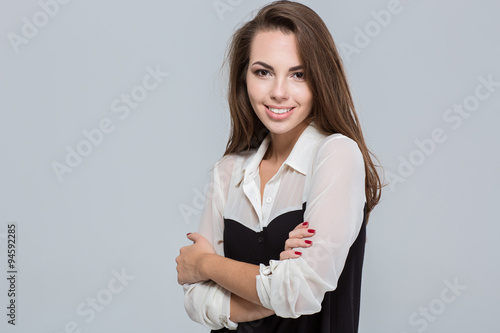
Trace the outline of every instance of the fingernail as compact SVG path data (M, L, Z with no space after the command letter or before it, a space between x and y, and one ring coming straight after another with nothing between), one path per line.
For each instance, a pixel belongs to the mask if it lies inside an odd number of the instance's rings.
M188 236L192 233L187 233L187 237Z
M308 226L308 222L303 222L302 225L304 226Z
M311 233L315 233L315 229L308 229L308 232Z
M302 253L303 252L295 251L296 256L297 255L301 255Z
M305 240L305 243L308 244L312 244L312 241L308 240Z

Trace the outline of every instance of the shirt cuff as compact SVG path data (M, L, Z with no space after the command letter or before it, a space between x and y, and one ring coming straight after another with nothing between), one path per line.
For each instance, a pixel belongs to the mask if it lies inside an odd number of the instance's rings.
M305 314L313 314L321 311L321 305L325 292L330 291L336 288L329 285L322 279L317 274L301 257L296 259L276 260L270 260L269 266L260 265L259 273L256 277L256 287L258 296L263 306L274 311L277 316L284 318L297 318Z
M232 294L225 289L211 281L204 281L193 284L184 284L183 286L185 294L184 301L185 308L189 316L192 320L201 324L204 326L213 330L218 330L225 327L231 330L235 330L238 325L230 320L229 321L230 311L230 295Z
M238 324L233 322L229 319L230 317L230 304L231 292L223 288L221 288L224 292L224 293L221 306L220 321L224 326L230 330L236 330L238 326Z
M271 288L272 268L269 266L265 266L264 264L260 264L259 275L256 276L256 288L259 299L263 306L268 309L273 310L271 303L271 297L269 293L272 289ZM269 264L274 265L274 260L271 260Z

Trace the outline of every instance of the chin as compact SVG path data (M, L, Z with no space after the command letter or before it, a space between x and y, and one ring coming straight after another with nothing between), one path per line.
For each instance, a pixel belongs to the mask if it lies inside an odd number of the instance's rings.
M295 128L298 124L291 122L285 122L277 123L269 122L269 121L264 123L264 124L269 131L276 134L282 134L286 133Z

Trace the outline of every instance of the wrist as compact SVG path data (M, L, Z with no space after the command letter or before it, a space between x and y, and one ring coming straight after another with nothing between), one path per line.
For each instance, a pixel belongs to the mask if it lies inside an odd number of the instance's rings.
M206 280L211 280L212 278L210 273L210 269L212 266L213 261L218 255L214 253L207 253L202 256L199 266L199 272L203 279Z

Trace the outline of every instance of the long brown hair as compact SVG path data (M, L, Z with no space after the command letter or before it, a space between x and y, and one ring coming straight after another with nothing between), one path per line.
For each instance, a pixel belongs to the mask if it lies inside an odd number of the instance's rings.
M326 135L340 133L356 141L363 155L366 170L365 193L367 200L367 222L370 213L380 200L382 184L370 155L374 156L366 146L351 95L341 59L329 30L321 18L310 8L300 3L289 1L276 1L261 8L254 18L238 29L231 39L226 59L229 64L229 76L228 99L231 121L231 131L224 155L250 150L259 146L269 131L258 118L249 101L245 79L248 66L252 40L259 31L279 30L285 33L294 33L306 80L311 90L313 98L313 105L309 118L314 121L316 127Z

